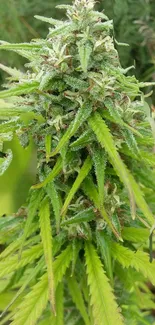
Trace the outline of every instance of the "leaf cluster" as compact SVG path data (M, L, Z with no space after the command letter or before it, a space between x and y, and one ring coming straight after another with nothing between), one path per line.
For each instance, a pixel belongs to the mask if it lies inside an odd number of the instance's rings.
M128 69L122 69L113 38L113 24L103 12L94 11L94 0L77 0L71 5L58 5L59 9L67 9L67 20L63 22L52 18L35 17L49 24L49 33L45 39L36 39L28 43L13 43L3 42L0 46L1 51L12 51L29 60L23 73L8 67L2 67L9 73L9 82L0 93L0 113L1 117L0 132L1 149L5 140L15 134L25 147L32 138L37 148L37 175L36 182L30 190L25 206L14 216L1 217L0 222L1 243L6 247L0 255L0 275L2 283L1 294L10 292L10 301L3 313L0 325L4 324L9 320L11 325L60 324L94 324L99 325L148 324L147 318L154 307L153 297L146 284L146 278L154 285L155 273L155 264L149 262L149 255L146 251L150 232L154 230L154 174L155 158L152 151L154 144L154 121L142 90L147 84L140 82L133 76L127 76ZM2 171L7 170L9 157L7 153L2 158Z

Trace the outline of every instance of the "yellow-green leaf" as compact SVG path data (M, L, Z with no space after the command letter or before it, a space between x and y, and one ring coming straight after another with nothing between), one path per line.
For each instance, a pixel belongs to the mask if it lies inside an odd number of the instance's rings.
M85 178L88 174L92 166L92 161L90 157L88 156L85 161L81 169L80 170L78 175L67 197L62 208L61 214L64 216L62 217L64 217L67 211L68 206L73 198L78 189Z
M40 223L41 235L43 245L44 253L47 269L49 288L49 298L52 308L55 314L55 286L54 282L53 265L52 243L52 231L50 219L50 207L48 198L46 197L41 204L41 206L39 212L39 219Z
M143 194L139 186L136 182L134 178L127 168L126 166L120 157L118 153L112 136L107 126L104 121L98 113L96 111L89 119L89 124L92 129L96 135L97 138L102 147L106 150L109 156L113 166L121 180L123 182L127 189L129 194L131 204L132 205L134 210L134 204L133 199L134 199L146 218L152 226L154 223L154 217L147 204L143 196Z
M81 316L82 316L85 323L85 325L90 325L90 321L87 312L84 302L83 298L82 293L78 284L75 278L75 276L68 276L67 280L70 293L71 293L72 298L76 305L78 310L80 311Z
M45 180L40 183L37 184L32 186L31 188L36 189L42 188L43 187L47 185L48 183L53 181L55 177L59 174L62 169L62 159L60 156L57 160L56 164L55 165L52 170L45 179Z
M94 322L95 325L102 325L100 324L109 325L123 325L123 320L118 307L111 287L108 279L106 275L101 262L98 256L94 247L91 243L86 243L85 247L86 267L87 269L88 283L91 297L90 300L92 307Z

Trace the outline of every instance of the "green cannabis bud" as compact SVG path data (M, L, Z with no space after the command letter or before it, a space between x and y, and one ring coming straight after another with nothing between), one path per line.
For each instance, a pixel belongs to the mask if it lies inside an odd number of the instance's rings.
M155 185L154 176L155 157L152 151L154 143L154 123L141 88L149 85L138 81L135 77L127 74L132 67L125 69L121 67L113 36L113 22L102 12L94 11L94 0L77 0L71 5L59 5L58 8L67 10L67 20L63 21L39 16L37 18L51 25L46 39L34 39L30 43L16 44L1 42L0 49L14 51L28 60L25 66L26 71L22 72L0 65L0 67L11 75L7 89L0 92L0 111L2 123L0 125L0 141L2 142L16 134L23 146L27 146L32 137L37 149L37 175L36 182L29 191L26 222L21 218L3 218L3 225L10 221L12 230L6 240L2 230L2 240L6 245L0 264L0 275L9 281L11 273L18 283L10 280L9 290L17 289L13 299L3 312L3 316L11 320L11 325L56 324L115 325L130 324L133 318L136 324L146 316L141 310L145 309L138 296L142 288L145 299L149 299L148 310L152 308L153 301L145 285L146 278L155 283L155 265L149 263L149 255L140 248L149 236L149 232L154 223L154 207L153 203ZM19 299L8 316L4 315L20 294L24 295L23 302ZM8 157L2 157L3 173L8 165ZM136 279L140 271L140 280ZM115 296L121 308L118 307Z

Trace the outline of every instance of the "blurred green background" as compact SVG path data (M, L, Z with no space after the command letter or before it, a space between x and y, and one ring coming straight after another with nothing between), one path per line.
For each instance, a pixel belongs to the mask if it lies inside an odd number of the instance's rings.
M119 42L124 42L130 44L127 47L117 46L120 57L121 63L124 68L133 64L136 68L129 73L135 73L136 77L142 81L155 81L155 0L102 0L97 2L96 7L99 11L104 9L106 15L110 18L114 20L114 31L115 39ZM48 31L48 24L39 21L34 18L34 15L39 15L63 19L65 16L62 10L55 9L56 4L69 3L73 2L69 0L15 0L0 0L0 40L4 40L10 42L27 42L34 38L45 37ZM25 203L27 194L30 187L35 181L36 160L34 147L32 142L27 149L23 149L15 137L13 141L7 142L3 149L4 151L11 147L13 154L13 160L8 169L0 179L0 215L13 213L17 211L19 207ZM0 51L0 62L11 67L16 67L23 70L25 61L15 53ZM2 85L7 76L4 72L0 71L0 87L2 90ZM155 93L152 94L149 100L153 109L155 102Z

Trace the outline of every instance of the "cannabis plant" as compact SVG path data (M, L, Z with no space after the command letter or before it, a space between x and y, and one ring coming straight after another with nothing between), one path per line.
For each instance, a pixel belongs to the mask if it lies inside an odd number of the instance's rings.
M116 325L127 324L131 325L150 324L151 311L155 306L152 293L147 285L148 281L155 285L155 264L152 260L152 240L154 227L155 197L155 159L153 151L155 133L154 122L141 88L148 85L138 81L135 77L126 75L130 68L122 69L114 44L112 21L102 12L94 11L94 0L76 0L73 5L58 5L59 9L67 9L67 18L66 22L39 16L37 18L50 24L49 33L46 39L34 39L30 43L16 44L1 42L0 50L14 51L28 60L26 73L3 66L10 76L6 89L0 92L0 111L1 119L0 130L1 152L4 141L11 139L15 133L24 148L33 140L37 153L37 168L36 183L31 187L27 201L13 216L4 216L0 218L0 242L4 248L0 254L1 300L0 308L3 309L0 324L25 325L67 324ZM12 159L11 151L1 153L0 168L1 175L7 169ZM148 252L148 241L150 235L150 258Z

